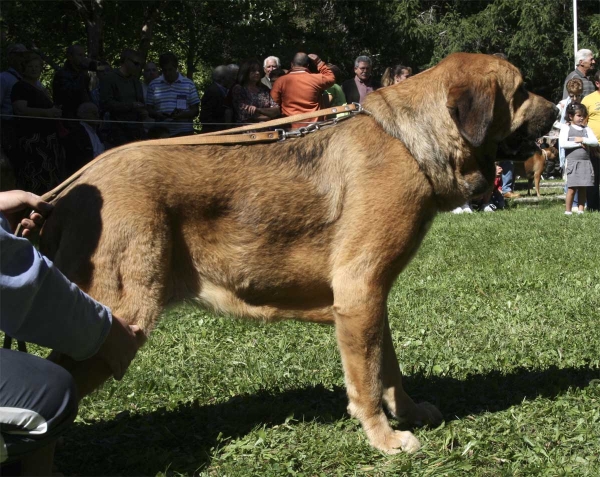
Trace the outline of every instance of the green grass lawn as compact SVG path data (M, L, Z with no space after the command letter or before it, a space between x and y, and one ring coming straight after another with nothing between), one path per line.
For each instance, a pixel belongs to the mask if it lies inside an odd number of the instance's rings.
M357 420L348 417L342 370L332 327L290 322L269 325L223 318L184 305L167 312L145 348L139 354L122 383L112 381L82 403L79 416L57 455L58 468L67 475L226 475L230 476L327 475L548 475L600 476L600 214L564 217L562 204L545 202L535 205L514 205L504 211L460 215L440 214L414 260L399 278L389 298L390 319L397 354L406 377L405 386L416 401L427 400L438 405L446 420L440 428L414 430L424 447L415 455L388 456L370 448Z

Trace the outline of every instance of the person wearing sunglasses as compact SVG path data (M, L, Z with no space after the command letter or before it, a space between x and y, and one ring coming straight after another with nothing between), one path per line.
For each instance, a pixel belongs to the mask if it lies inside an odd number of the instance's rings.
M109 143L111 147L117 146L143 138L143 126L140 122L148 119L148 113L145 106L144 97L140 76L144 62L141 54L135 50L127 48L121 54L119 67L105 75L100 82L100 99L101 109L109 113L111 121L121 121L121 123L110 123Z

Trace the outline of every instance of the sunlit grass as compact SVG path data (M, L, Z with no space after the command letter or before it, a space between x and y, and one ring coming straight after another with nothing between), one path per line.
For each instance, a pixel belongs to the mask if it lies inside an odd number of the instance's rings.
M292 322L269 325L216 317L209 313L183 306L167 313L121 383L108 382L100 392L83 401L77 423L68 433L57 459L60 470L69 475L304 475L553 475L600 475L600 253L600 214L565 217L559 203L543 203L530 206L520 204L498 213L440 214L413 262L399 278L388 300L395 347L406 378L406 387L417 400L428 400L438 405L447 420L440 428L415 430L424 447L415 455L385 456L369 447L358 422L347 415L342 370L331 327Z

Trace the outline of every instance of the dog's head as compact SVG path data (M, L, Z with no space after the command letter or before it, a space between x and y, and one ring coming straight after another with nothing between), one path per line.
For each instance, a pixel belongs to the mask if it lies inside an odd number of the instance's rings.
M437 66L441 66L447 61L449 67L456 72L448 79L446 108L463 138L473 147L480 147L486 142L497 143L517 138L533 142L550 129L556 117L556 107L550 102L526 90L522 77L518 69L507 61L494 56L470 54L453 54Z
M545 149L546 153L546 160L555 161L557 160L559 156L557 148L553 146L551 146Z
M492 185L495 172L494 164L499 144L510 149L536 147L535 139L549 131L556 116L556 107L550 102L526 90L519 70L507 61L494 56L479 54L456 53L449 56L434 67L399 84L377 91L367 98L365 106L388 133L403 141L434 185L437 194L444 198L443 202L452 204L483 193Z

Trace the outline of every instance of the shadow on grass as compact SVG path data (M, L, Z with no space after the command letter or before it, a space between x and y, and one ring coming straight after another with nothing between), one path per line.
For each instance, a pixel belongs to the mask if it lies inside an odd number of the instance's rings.
M328 389L318 386L280 392L264 392L232 398L226 402L212 405L183 404L174 410L160 409L152 413L141 415L121 414L111 421L75 426L66 436L64 449L56 456L59 467L64 473L80 475L155 475L168 469L167 475L187 474L192 475L210 464L212 449L230 440L242 437L256 427L270 427L284 423L291 414L298 420L328 423L337 421L346 417L346 397L344 388ZM415 375L405 379L405 386L416 401L427 400L439 406L447 421L488 411L495 412L537 397L553 398L570 388L584 388L592 380L600 377L600 371L587 368L560 369L553 367L543 371L518 370L508 376L497 372L471 376L462 381L449 377L429 377Z

